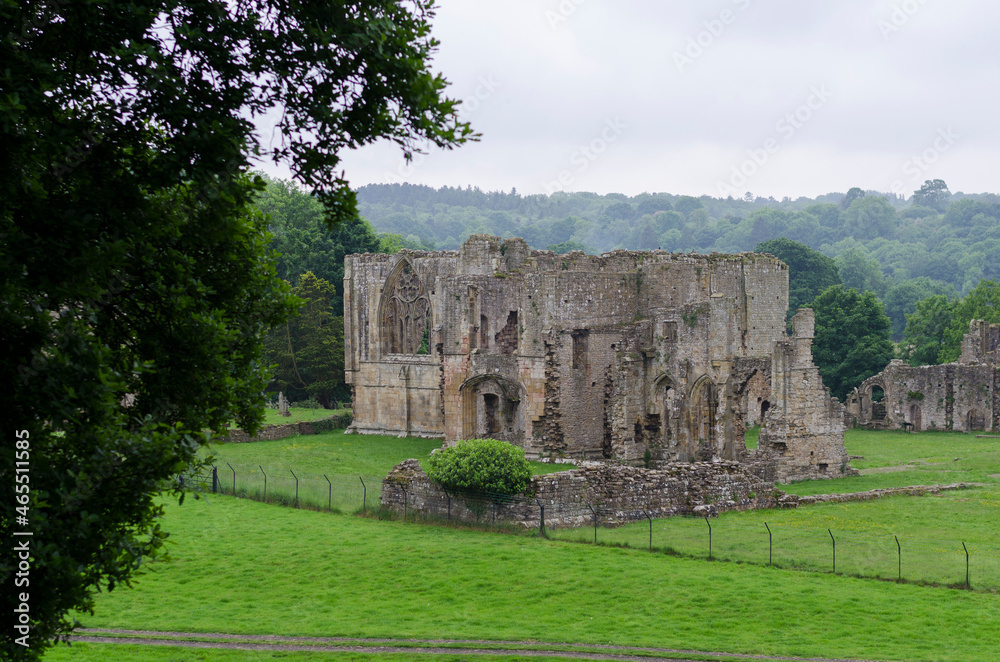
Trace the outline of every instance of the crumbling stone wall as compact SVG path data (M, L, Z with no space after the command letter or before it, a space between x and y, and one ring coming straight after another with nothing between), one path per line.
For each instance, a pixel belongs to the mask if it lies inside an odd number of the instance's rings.
M714 515L725 511L776 507L773 467L724 461L712 463L669 463L656 470L613 464L604 464L534 477L528 491L533 497L496 507L491 503L480 504L479 512L470 507L470 500L457 495L449 495L426 476L417 460L407 460L395 467L382 482L381 506L400 512L407 511L467 521L495 518L536 527L544 505L546 527L577 526L593 522L595 511L601 524L617 524L653 517L680 515Z
M776 342L772 362L772 405L766 413L758 441L758 451L762 454L773 456L776 461L778 481L784 482L820 478L829 478L858 474L849 465L844 443L844 408L823 384L818 368L812 362L811 346L814 335L814 317L812 309L800 309L792 319L793 337Z
M847 401L847 417L850 423L874 429L949 430L970 432L978 430L995 431L1000 427L1000 361L997 357L997 348L1000 343L1000 325L990 325L980 320L973 320L962 344L962 353L958 362L940 365L914 367L895 359L883 372L868 379L850 394Z
M789 280L787 266L771 255L705 255L615 251L598 256L531 250L523 240L473 234L458 251L421 252L405 250L393 255L352 255L345 258L345 373L354 393L354 432L442 437L448 442L471 437L499 437L523 447L529 457L566 457L610 460L634 464L748 459L743 439L745 428L760 420L764 402L773 408L771 364L776 345L784 339ZM817 397L820 392L793 379L786 384L785 402ZM781 459L793 458L799 447L787 427ZM796 365L812 365L807 349L795 356Z

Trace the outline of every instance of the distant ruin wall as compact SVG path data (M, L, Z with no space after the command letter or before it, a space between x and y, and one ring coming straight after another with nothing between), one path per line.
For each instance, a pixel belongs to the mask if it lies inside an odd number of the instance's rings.
M1000 324L987 324L981 320L973 320L962 342L962 353L958 362L941 365L911 366L900 360L893 360L884 371L864 381L847 399L847 419L849 423L873 429L946 430L969 432L978 430L995 431L1000 427L1000 360L997 355L1000 342Z
M405 510L432 516L468 521L497 519L533 527L538 526L542 505L545 509L545 524L550 527L579 526L592 523L596 514L600 524L618 524L653 517L684 515L714 515L726 511L776 507L773 467L765 461L756 465L732 462L672 463L657 469L646 469L628 466L604 464L534 477L528 491L533 497L494 507L491 502L470 509L469 500L457 495L449 495L428 477L417 460L400 462L382 482L382 506L401 513Z

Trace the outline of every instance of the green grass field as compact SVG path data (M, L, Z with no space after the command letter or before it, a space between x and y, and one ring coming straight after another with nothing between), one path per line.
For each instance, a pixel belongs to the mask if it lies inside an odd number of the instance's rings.
M973 482L1000 485L1000 439L977 438L973 435L954 432L924 432L915 434L893 431L874 431L852 428L845 433L845 445L849 454L864 456L865 460L853 460L850 465L866 474L862 476L824 481L805 481L779 487L787 492L802 495L829 493L856 492L879 488L964 482Z
M602 545L579 544L570 539L592 540L593 529L555 530L552 539L299 510L217 495L169 506L162 526L171 533L170 560L152 563L132 588L98 596L96 614L79 617L87 627L314 636L520 640L663 647L747 654L902 660L982 661L995 659L1000 648L1000 594L988 589L1000 587L1000 482L994 474L1000 443L958 434L930 433L914 435L849 431L848 452L866 457L854 465L865 469L904 468L860 477L788 486L791 491L832 492L831 483L844 483L840 492L881 487L907 476L932 484L959 471L984 478L985 486L938 495L727 514L713 520L713 557L743 562L708 561L707 523L679 518L653 522L654 546L687 556L650 553L648 523L597 531ZM345 466L384 467L440 442L334 434L223 447L246 455L244 460L298 458L303 465L338 456ZM55 650L47 660L126 660L414 659L403 654L264 652L200 650L153 646L87 644ZM970 549L973 592L913 582L964 583L963 540ZM856 578L843 573L896 578L898 557L893 536L900 536L904 583ZM280 449L327 436L342 441L316 448ZM837 537L837 575L831 574L829 528ZM765 521L774 533L774 567L767 567L768 542ZM434 659L469 659L445 654Z
M988 660L1000 644L1000 599L997 595L674 557L637 550L585 545L561 541L296 510L227 497L211 497L168 506L164 525L172 534L171 561L152 563L133 589L98 596L96 614L80 617L88 627L323 636L514 639L655 646L761 654L923 660Z

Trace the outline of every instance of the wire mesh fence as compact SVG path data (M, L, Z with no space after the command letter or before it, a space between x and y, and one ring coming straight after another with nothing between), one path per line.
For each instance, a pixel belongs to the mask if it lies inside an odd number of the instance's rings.
M287 506L335 511L352 512L379 506L381 479L376 477L338 474L314 474L287 469L243 464L223 463L180 475L178 480L189 489L228 495Z
M469 522L488 527L535 529L553 539L643 549L656 552L802 570L1000 591L1000 545L975 541L930 539L865 532L806 527L798 523L747 522L734 518L692 517L642 509L624 510L578 501L561 501L484 493L456 493L399 487L389 490L385 504L381 503L382 479L372 476L310 474L289 469L225 463L178 477L187 488L295 507L346 512L379 509L383 504L407 520L424 519Z
M1000 546L979 542L925 539L903 536L803 527L796 524L746 523L731 519L680 517L656 519L651 515L646 521L613 528L599 527L579 527L548 530L549 537L565 540L641 548L690 556L787 568L832 572L854 576L1000 590Z

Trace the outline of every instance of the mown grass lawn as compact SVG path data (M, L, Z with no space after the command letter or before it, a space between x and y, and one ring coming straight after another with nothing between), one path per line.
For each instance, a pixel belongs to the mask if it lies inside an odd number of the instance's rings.
M978 438L974 435L954 432L929 432L913 433L851 429L844 434L848 454L864 456L864 460L851 460L851 466L867 474L862 476L830 480L806 481L778 486L787 492L800 495L831 493L856 492L879 488L964 482L974 482L1000 485L1000 439Z
M441 447L442 441L438 439L404 438L385 436L345 434L342 430L313 435L299 435L280 440L243 443L216 442L203 451L214 456L220 468L227 462L252 466L263 465L264 469L286 470L291 469L298 473L318 475L359 475L375 477L380 480L397 464L406 459L425 460L433 450ZM536 475L572 469L574 465L530 462L532 470Z
M997 595L674 557L637 550L584 545L544 539L312 512L217 496L168 506L164 527L172 532L171 561L152 563L133 589L98 596L96 614L79 617L86 627L325 636L516 639L658 646L759 654L922 660L989 660L1000 647L1000 599Z

